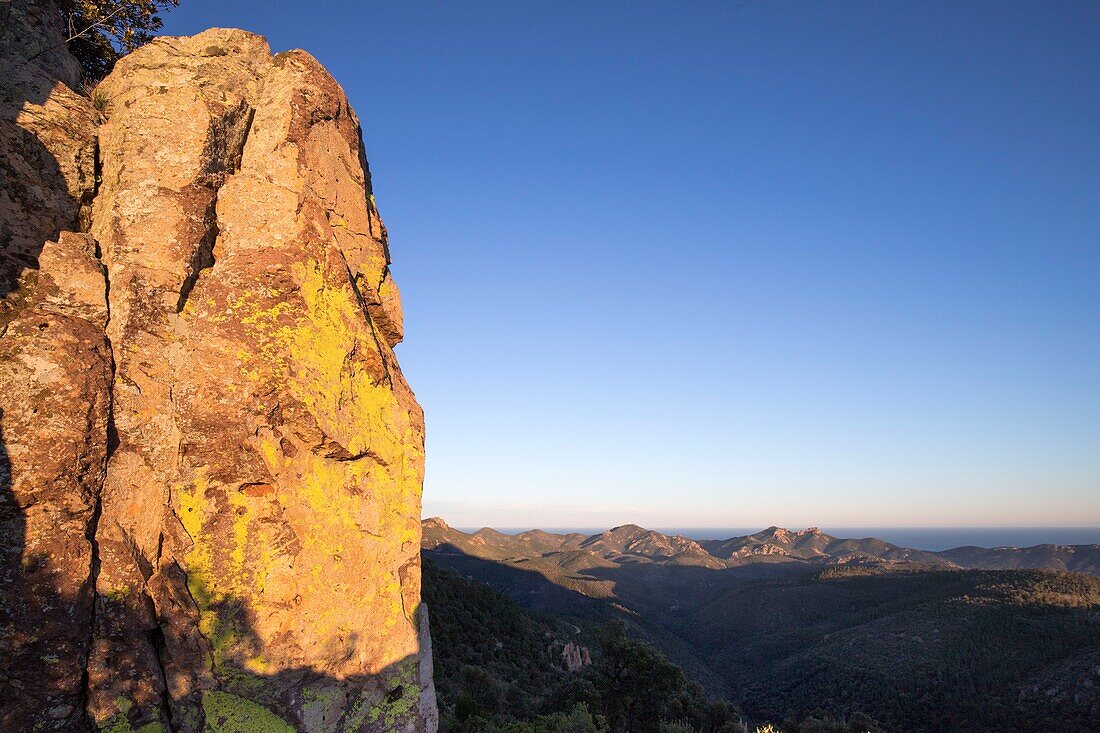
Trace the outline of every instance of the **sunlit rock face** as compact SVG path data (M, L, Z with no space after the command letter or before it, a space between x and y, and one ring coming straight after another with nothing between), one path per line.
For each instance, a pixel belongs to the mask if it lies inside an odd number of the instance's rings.
M188 38L161 38L123 59L95 91L96 110L80 97L72 146L98 139L94 197L79 192L59 164L63 216L5 214L5 250L55 235L5 291L6 332L0 339L0 376L3 398L5 561L4 631L62 611L73 630L56 663L9 655L14 637L0 638L4 686L30 691L17 700L4 689L2 719L46 730L434 731L436 720L426 609L420 608L420 502L424 451L424 418L391 350L403 336L400 297L390 277L387 235L374 204L359 123L338 83L305 51L271 54L263 38L240 31L216 29ZM33 553L50 572L28 581ZM49 666L61 681L46 685L34 676ZM20 135L36 137L36 129L14 119ZM54 88L72 94L54 71Z

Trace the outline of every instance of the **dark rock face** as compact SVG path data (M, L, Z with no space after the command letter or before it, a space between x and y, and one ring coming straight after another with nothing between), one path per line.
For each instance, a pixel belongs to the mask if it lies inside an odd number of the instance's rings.
M80 73L72 59L52 48L61 38L58 19L48 6L17 0L0 8L4 21L0 29L0 169L4 183L0 193L0 400L0 728L7 730L79 730L85 725L83 671L90 643L94 606L93 533L106 464L112 357L103 329L107 305L103 271L87 236L66 231L78 229L94 187L95 110L64 82L75 85Z
M163 730L435 731L436 718L426 611L420 607L420 495L423 473L423 416L391 350L402 336L400 296L390 277L388 237L374 205L358 121L338 84L304 51L272 56L263 38L239 31L214 30L189 38L161 38L120 61L96 92L100 110L71 89L78 81L48 3L14 0L1 36L0 164L6 179L0 199L0 438L0 574L0 727L6 730Z
M83 724L83 670L89 647L94 609L93 562L95 518L105 474L112 358L101 323L72 313L87 309L93 317L97 309L81 302L63 281L57 290L46 287L44 272L39 283L40 296L8 323L0 342L0 402L3 451L0 455L0 550L3 554L0 602L0 668L3 702L0 712L0 727L6 730L30 730L45 717L54 730L75 730ZM84 238L68 234L60 242L74 247L66 253L89 267L96 261L76 247ZM101 291L99 307L106 305Z

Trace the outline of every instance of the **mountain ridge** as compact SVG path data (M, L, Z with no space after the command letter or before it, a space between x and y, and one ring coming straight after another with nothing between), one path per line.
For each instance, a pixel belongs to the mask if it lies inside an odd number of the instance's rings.
M967 545L940 551L921 550L897 545L875 537L841 538L822 532L817 526L794 531L774 525L752 534L702 541L679 534L667 534L629 523L588 535L576 532L560 533L533 528L513 535L486 527L470 533L453 528L437 516L423 520L423 548L433 550L448 544L480 557L504 560L539 553L538 559L551 559L551 553L582 553L618 564L629 562L697 566L715 569L738 567L753 563L847 564L854 563L915 563L949 569L1046 569L1100 575L1100 544L1067 545L1048 543L1025 547L1002 545L989 548Z

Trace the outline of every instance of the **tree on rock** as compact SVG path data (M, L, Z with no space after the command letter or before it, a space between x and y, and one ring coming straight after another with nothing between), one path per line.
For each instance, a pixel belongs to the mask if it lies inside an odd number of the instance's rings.
M69 50L79 62L88 80L97 81L110 72L119 57L150 41L162 24L160 12L178 5L179 0L55 0L65 22Z

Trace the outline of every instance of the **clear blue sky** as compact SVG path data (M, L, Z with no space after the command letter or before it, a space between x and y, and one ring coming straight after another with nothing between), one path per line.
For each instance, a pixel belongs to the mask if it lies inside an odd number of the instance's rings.
M606 526L630 521L653 526L876 525L1100 525L1100 3L975 2L251 2L184 0L166 19L165 33L191 33L213 25L243 27L266 35L274 49L307 48L341 81L362 120L377 200L388 227L405 304L407 339L397 354L428 416L425 510L458 525Z

